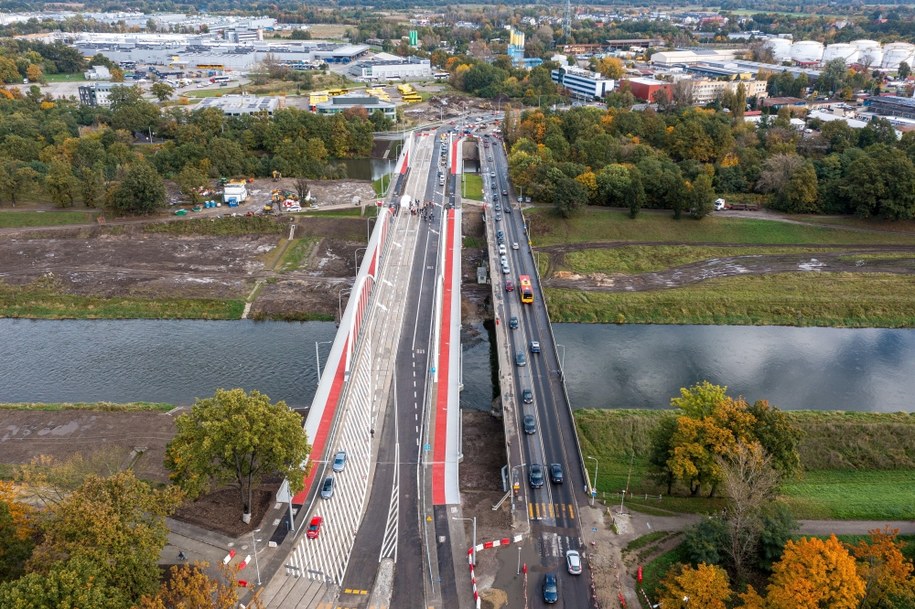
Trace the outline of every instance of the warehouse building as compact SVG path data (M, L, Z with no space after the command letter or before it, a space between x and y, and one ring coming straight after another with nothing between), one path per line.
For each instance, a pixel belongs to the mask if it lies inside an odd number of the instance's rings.
M350 75L363 81L416 80L427 80L432 78L432 69L430 60L413 56L405 58L386 53L378 53L372 57L354 62L348 69Z
M209 108L215 108L220 110L227 116L239 116L266 113L271 116L280 106L280 101L278 97L261 97L250 95L226 95L222 97L203 98L193 109L198 110Z
M327 114L336 114L352 108L364 108L370 116L377 110L382 111L385 116L392 119L396 119L396 105L362 93L349 93L351 94L340 95L329 98L326 102L316 104L315 108L318 113Z

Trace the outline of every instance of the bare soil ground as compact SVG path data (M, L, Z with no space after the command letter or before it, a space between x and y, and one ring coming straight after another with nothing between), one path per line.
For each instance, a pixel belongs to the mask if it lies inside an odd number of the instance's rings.
M482 215L482 208L475 204L463 203L462 226L464 241L464 247L462 251L462 284L461 288L462 306L462 323L467 324L478 323L491 316L491 289L490 284L477 284L477 267L486 264L486 253L485 228ZM468 247L467 243L475 243L477 247Z
M333 317L338 309L337 296L340 286L348 285L355 273L355 255L366 239L366 221L357 217L311 217L277 218L277 223L296 222L295 238L307 238L315 243L297 269L284 269L271 256L288 234L225 236L151 234L144 232L144 225L152 221L188 222L170 215L154 219L110 221L104 226L56 227L52 229L5 229L0 232L0 281L10 285L25 285L50 275L64 293L103 297L129 296L153 299L165 295L173 298L246 299L258 281L262 282L251 309L250 317L297 319L307 315ZM372 201L372 188L366 181L311 181L311 191L318 200L318 208L352 207L352 197ZM274 187L294 188L291 181L260 180L251 184L249 201L241 211L260 209ZM194 217L213 217L227 215L228 207L196 211Z
M459 469L462 500L465 515L475 515L477 519L477 540L484 540L504 537L511 528L511 519L508 502L499 510L493 512L492 507L503 497L501 475L501 469L506 460L505 438L501 420L486 412L467 409L462 411L463 447L464 459Z

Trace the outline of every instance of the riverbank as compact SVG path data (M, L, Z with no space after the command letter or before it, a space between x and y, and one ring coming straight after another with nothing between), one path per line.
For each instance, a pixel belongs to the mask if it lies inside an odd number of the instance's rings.
M823 326L836 327L915 327L915 223L867 222L859 219L835 218L830 225L822 218L798 218L763 212L718 212L700 221L688 218L674 221L668 212L645 210L634 221L619 209L587 208L568 221L554 216L548 208L529 209L532 238L553 322L665 324Z
M796 518L875 519L907 520L915 518L915 414L805 411L787 411L787 415L803 434L799 447L802 472L797 478L785 482L781 492L782 498L791 508ZM666 489L655 484L650 478L649 460L652 434L664 417L672 416L672 410L577 410L575 416L583 455L599 460L598 490L608 504L619 503L621 489L629 488L625 503L645 513L685 512L706 513L722 509L724 502L721 498L688 497L686 493L664 496Z

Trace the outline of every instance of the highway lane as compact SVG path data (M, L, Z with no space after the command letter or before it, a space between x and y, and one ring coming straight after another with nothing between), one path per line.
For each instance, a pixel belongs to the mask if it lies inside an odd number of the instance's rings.
M526 413L535 414L538 433L525 437L524 448L527 463L538 462L547 467L550 462L562 463L565 480L563 484L551 484L547 468L545 486L541 489L528 489L528 515L533 543L541 557L541 564L529 581L528 596L534 606L542 606L541 584L543 571L557 572L560 584L560 607L586 607L590 605L590 578L586 576L573 576L566 573L564 554L567 549L582 550L578 506L587 499L583 492L585 483L574 435L574 425L566 404L560 381L559 364L549 327L549 320L535 268L535 262L523 225L523 217L516 208L514 213L503 213L500 223L491 218L497 229L504 230L511 270L509 277L517 284L519 274L529 275L534 286L535 302L531 305L522 304L517 292L505 293L503 319L515 314L520 319L520 327L510 333L513 354L524 353L528 363L523 367L514 366L515 394L519 396L523 389L531 389L534 395L534 405L520 405L516 426L521 424L521 416ZM501 196L503 189L511 193L507 177L507 163L502 146L490 146L487 150L491 150L492 164L496 169L496 193L503 208L512 204L509 197ZM541 354L530 353L530 340L540 341ZM518 242L519 250L511 250L511 242ZM528 486L526 476L523 483Z

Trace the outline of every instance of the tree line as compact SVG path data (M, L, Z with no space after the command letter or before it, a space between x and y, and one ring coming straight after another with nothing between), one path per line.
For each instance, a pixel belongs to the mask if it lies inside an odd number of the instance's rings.
M47 196L58 207L71 207L79 201L91 207L108 207L119 213L150 213L165 203L163 178L205 181L211 178L241 176L270 176L275 169L284 175L310 178L345 177L345 170L333 161L370 155L374 130L387 128L391 121L378 112L371 116L359 109L335 115L320 115L291 108L279 109L271 117L264 114L228 117L215 108L188 112L185 107L175 106L165 109L143 98L138 88L125 86L112 88L109 107L80 106L75 100L53 100L44 96L36 85L23 96L13 89L0 91L0 200L14 205L25 196Z
M542 109L506 112L504 129L509 149L509 168L513 184L535 200L552 204L566 217L583 205L627 206L634 216L641 208L670 209L676 218L686 210L700 217L708 213L717 194L765 197L771 208L794 213L855 214L859 216L896 220L915 218L915 133L906 133L898 141L892 124L878 117L859 130L842 121L809 122L814 134L793 127L788 109L764 116L758 125L743 121L743 103L739 96L727 96L718 103L723 109L683 107L666 111L632 111L626 108L577 107L560 113Z

